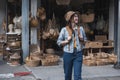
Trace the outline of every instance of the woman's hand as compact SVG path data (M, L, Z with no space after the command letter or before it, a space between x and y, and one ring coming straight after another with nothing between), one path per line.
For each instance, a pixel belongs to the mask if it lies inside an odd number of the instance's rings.
M67 40L69 41L67 42L70 42L72 38L71 36L68 36Z
M69 37L65 40L61 42L61 45L64 46L70 42L72 38L71 36L67 36Z
M64 46L70 42L67 40L61 42L61 46Z
M84 42L83 36L79 35L79 40L82 42Z

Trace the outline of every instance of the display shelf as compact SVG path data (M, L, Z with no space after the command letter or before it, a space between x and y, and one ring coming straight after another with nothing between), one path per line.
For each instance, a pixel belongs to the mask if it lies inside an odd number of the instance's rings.
M22 57L21 56L22 56L22 48L21 48L21 35L17 35L16 33L6 33L7 36L7 42L6 42L6 45L4 46L4 56L3 57L7 61L10 61L12 65L13 64L13 65L17 65L20 64L20 61ZM15 57L17 58L16 60ZM18 58L18 56L20 57ZM15 55L15 56L14 56ZM14 58L13 58L14 57ZM16 61L16 62L15 61ZM15 62L15 63L14 62ZM16 63L16 64L15 63Z
M99 41L95 42L97 41L88 41L90 42L86 42L85 45L84 52L85 50L87 54L92 53L98 53L105 52L109 53L114 51L114 46L109 45L105 46L104 46L102 42L97 42Z
M4 49L4 45L6 41L6 36L4 34L0 34L0 56L3 55L3 49L4 51L3 47Z

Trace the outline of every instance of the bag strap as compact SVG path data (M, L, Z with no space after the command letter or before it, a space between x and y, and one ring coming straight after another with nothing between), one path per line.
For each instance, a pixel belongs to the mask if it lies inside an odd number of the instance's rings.
M78 37L80 34L80 28L79 26L77 30L78 32Z

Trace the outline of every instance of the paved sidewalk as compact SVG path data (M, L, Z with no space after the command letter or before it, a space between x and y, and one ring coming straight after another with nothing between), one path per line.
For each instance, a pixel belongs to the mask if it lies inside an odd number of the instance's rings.
M5 60L4 62L0 56L0 74L5 74L17 72L27 72L28 71L23 65L17 66L10 66L7 64L6 64ZM30 75L24 76L20 76L9 78L0 78L0 80L36 80L36 79L32 74Z
M85 66L83 64L82 74L83 80L120 80L120 71L119 69L117 70L113 68L113 65L99 66L95 66L91 67ZM48 80L64 80L64 76L63 65L62 60L61 63L59 65L53 66L45 66L33 67L29 67L25 66L27 70L28 69L30 71L32 71L34 75L37 79Z
M0 78L0 80L38 80L36 79L30 75L28 76L23 76L19 77L21 76L10 78Z
M117 76L113 77L102 77L94 78L82 79L85 80L120 80L120 75L119 77Z
M32 67L28 67L25 65L18 66L14 67L12 67L6 64L5 62L0 59L0 74L11 73L17 72L28 71L32 71L33 74L25 76L19 76L11 78L0 78L0 80L64 80L64 79L63 65L62 60L59 65L53 66L46 66ZM94 67L83 66L83 70L82 74L83 80L120 80L120 71L119 69L117 70L113 68L113 65L108 65L106 66L96 66L98 67L94 66Z

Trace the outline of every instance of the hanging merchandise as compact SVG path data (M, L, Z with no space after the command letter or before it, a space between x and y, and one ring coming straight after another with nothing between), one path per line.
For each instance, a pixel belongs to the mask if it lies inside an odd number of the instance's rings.
M30 22L31 28L31 33L30 31L31 39L31 44L37 44L37 28L39 24L39 22L37 16L37 0L31 0L31 17L32 17Z
M37 13L37 17L41 18L40 19L41 21L42 19L42 21L46 19L46 12L44 8L43 7L39 7L41 8L38 8Z
M44 39L48 39L48 38L52 40L56 40L59 34L59 31L57 26L55 16L53 12L53 16L52 21L50 18L47 25L45 31L43 31L43 35L42 38Z
M49 19L45 29L43 32L42 38L44 39L48 39L50 36L50 32L49 31L52 26L52 21L53 20Z
M52 24L52 26L50 28L49 33L53 36L55 32L56 22L56 21L54 13L53 12Z
M108 26L109 28L109 24L108 19L105 23L105 27L103 28L103 32L108 33L109 29Z
M85 13L87 14L82 14L81 18L82 16L82 22L85 23L89 23L94 21L95 14L93 13L87 13L89 14Z
M58 37L59 33L58 24L57 26L56 19L54 13L53 14L52 23L53 31L52 29L53 33L51 37L51 39L57 40L55 39ZM51 31L50 32L51 34Z
M31 27L37 27L39 24L38 19L34 17L32 17L30 23Z
M71 0L56 0L57 5L69 5Z
M105 26L105 22L103 18L103 16L99 17L98 16L98 20L96 24L96 29L99 30L103 30L103 29Z
M50 19L49 18L48 23L46 27L45 31L43 31L42 39L43 37L43 39L47 39L56 40L59 34L59 32L58 25L57 25L54 13L53 12L53 16L52 20Z
M37 27L39 23L37 17L36 18L37 11L37 7L36 3L37 5L37 0L31 0L31 22L30 20L31 27Z

